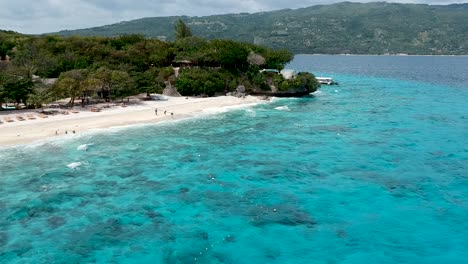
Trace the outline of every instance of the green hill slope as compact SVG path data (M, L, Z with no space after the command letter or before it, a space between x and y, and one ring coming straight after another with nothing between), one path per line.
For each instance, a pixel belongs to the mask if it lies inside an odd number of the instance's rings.
M326 53L335 54L342 53L365 54L405 53L412 54L468 54L468 4L456 4L444 6L437 6L414 4L393 4L380 2L363 4L346 2L330 5L323 5L291 10L283 10L250 14L234 14L199 17L166 17L146 18L100 27L78 30L58 32L62 35L87 35L116 36L124 34L140 33L150 37L155 37L166 40L174 40L174 25L179 18L185 21L195 35L207 38L226 38L269 46L275 48L286 48L296 53Z

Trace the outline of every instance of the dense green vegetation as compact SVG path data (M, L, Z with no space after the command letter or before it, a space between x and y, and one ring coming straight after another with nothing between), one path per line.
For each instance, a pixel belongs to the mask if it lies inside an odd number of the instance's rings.
M295 53L322 53L337 54L341 53L364 54L406 53L411 54L468 54L468 4L458 4L443 6L438 6L419 4L400 4L380 2L363 4L346 2L339 4L316 6L294 10L284 10L251 14L235 14L200 17L171 17L145 18L102 27L59 32L63 35L112 36L136 33L165 40L175 40L173 29L180 19L186 23L195 35L210 39L222 38L263 45L273 48L285 48Z
M99 96L103 100L110 101L141 93L161 93L166 86L177 88L182 95L203 95L207 96L234 91L239 85L243 85L249 91L269 89L267 77L260 73L260 69L269 67L280 70L294 57L287 50L274 50L257 45L220 39L208 40L191 36L190 29L181 22L174 30L178 31L182 26L181 34L175 42L164 42L157 39L146 38L141 35L124 35L117 37L72 37L50 36L26 36L11 32L1 32L0 43L3 59L0 63L0 103L7 101L34 107L61 98L70 98L70 104L74 105L77 99L83 99L89 96ZM318 85L315 79L311 77L306 84L311 93L316 90ZM288 85L277 86L285 91L305 86L292 82ZM173 66L182 66L177 76ZM53 85L46 85L51 78L55 79Z
M25 36L21 34L12 31L8 31L0 30L0 58L1 60L5 60L8 53L12 51L12 50L21 39L25 38Z

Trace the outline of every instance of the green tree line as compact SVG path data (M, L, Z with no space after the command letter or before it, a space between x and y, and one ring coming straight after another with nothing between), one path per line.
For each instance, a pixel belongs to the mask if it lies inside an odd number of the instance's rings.
M17 104L23 103L28 106L35 107L56 98L70 98L70 104L74 104L76 99L91 94L100 93L107 101L142 93L161 93L168 83L176 85L182 95L213 95L218 92L230 92L239 85L245 85L250 89L259 89L266 88L259 69L268 68L281 70L294 56L288 51L283 49L276 50L252 44L220 39L208 40L193 36L181 20L175 29L179 37L173 42L166 42L156 39L146 38L139 34L124 35L117 37L64 37L52 35L46 36L27 36L4 31L0 44L2 54L9 57L9 61L3 60L0 66L0 102L13 101ZM57 78L55 84L49 87L40 82L41 78ZM180 70L180 74L176 78L173 66L189 66Z

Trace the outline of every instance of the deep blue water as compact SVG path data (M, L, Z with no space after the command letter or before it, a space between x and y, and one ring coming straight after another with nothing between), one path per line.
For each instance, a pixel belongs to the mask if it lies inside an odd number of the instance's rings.
M315 97L276 100L272 103L179 122L114 130L64 141L1 150L0 159L0 263L464 263L468 257L468 87L467 79L468 57L298 56L288 67L334 77L341 85L322 87ZM78 151L77 146L93 142L87 151ZM82 161L82 167L71 169L65 165Z
M366 77L371 76L388 78L411 81L418 81L427 83L445 85L468 88L468 56L379 56L365 55L361 56L321 55L298 55L290 66L292 68L316 73L321 72L333 75L350 74L350 75Z

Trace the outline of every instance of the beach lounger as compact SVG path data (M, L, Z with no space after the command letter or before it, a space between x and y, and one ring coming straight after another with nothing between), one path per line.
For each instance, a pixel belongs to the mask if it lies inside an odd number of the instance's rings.
M79 111L74 109L70 110L71 113L76 113L74 114L79 113Z
M68 115L70 113L67 111L62 111L61 113L64 115Z
M40 112L39 117L44 118L48 118L48 116L42 113L41 114Z
M10 117L5 117L4 120L6 122L14 122L14 120Z
M33 120L37 118L33 115L33 114L29 114L28 113L27 118Z
M26 120L23 116L18 115L17 114L16 119L20 121L25 121Z

